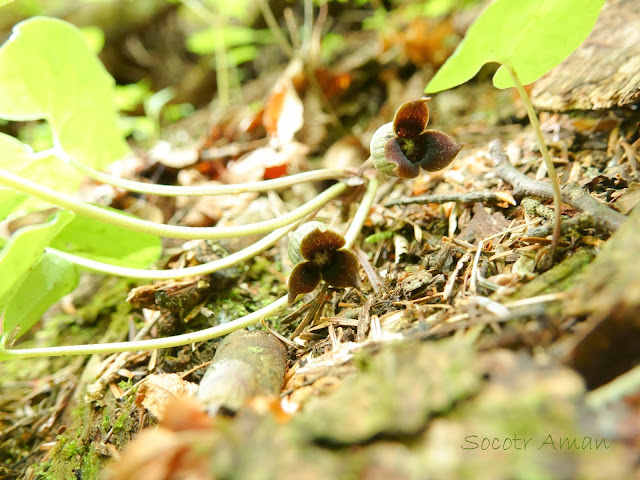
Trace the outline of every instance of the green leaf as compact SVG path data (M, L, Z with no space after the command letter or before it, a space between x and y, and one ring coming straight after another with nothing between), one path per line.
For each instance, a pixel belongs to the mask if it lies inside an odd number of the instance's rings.
M238 65L255 60L258 54L258 48L254 45L242 45L244 46L233 47L228 50L228 63L232 65Z
M31 157L32 152L31 148L24 144L14 137L1 133L0 134L0 168L19 174L25 169L29 167L31 163L35 161Z
M365 240L366 243L374 244L391 238L393 237L394 233L393 231L381 231L368 236Z
M17 337L23 334L36 324L46 311L63 296L72 291L78 285L78 277L77 268L71 263L54 255L45 253L30 271L9 303L4 314L3 328L6 333L16 327L20 327Z
M4 220L11 212L27 198L27 195L17 192L13 189L9 188L0 187L0 221Z
M253 44L267 44L273 41L273 35L268 29L264 30L256 30L248 27L232 26L224 26L221 32L213 28L209 28L196 33L190 36L187 41L187 48L191 51L200 55L214 54L219 46L221 41L224 48L229 48Z
M513 67L523 85L538 79L560 63L581 44L591 31L605 0L497 0L490 4L469 29L465 37L454 53L434 76L425 89L426 93L433 93L460 85L473 77L484 64L494 62L502 64L494 77L494 85L499 88L513 87L514 83L504 65Z
M77 182L72 181L75 177L79 181L82 177L73 169L57 157L51 155L37 159L33 157L31 148L13 137L0 133L0 168L7 170L38 183L60 191L75 192ZM21 207L26 210L32 210L50 204L31 198Z
M145 268L158 259L162 251L161 239L155 235L139 232L134 232L85 217L77 216L65 226L51 242L50 246L57 249L95 260L132 268Z
M105 36L103 31L99 27L95 26L80 27L82 28L80 30L90 48L95 54L99 54L102 49L103 49L105 41Z
M122 111L131 111L136 109L136 107L143 104L144 100L153 94L149 82L142 80L136 83L124 85L117 85L115 88L115 99L118 109Z
M74 218L75 214L68 211L59 211L50 220L42 224L28 226L20 229L11 236L0 253L0 272L8 272L0 276L0 312L4 310L20 288L32 269L41 259L45 249L53 238Z
M125 155L129 150L119 132L114 97L114 81L92 51L79 29L63 20L35 16L16 25L10 38L0 49L0 118L17 121L45 119L49 122L55 137L66 153L84 163L96 168L101 168Z

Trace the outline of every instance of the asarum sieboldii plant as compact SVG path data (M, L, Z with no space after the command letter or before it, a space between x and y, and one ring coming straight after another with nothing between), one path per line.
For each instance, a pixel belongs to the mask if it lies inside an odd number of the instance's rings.
M438 171L449 165L464 145L456 143L451 137L441 131L433 129L426 129L429 119L429 111L427 106L428 96L402 104L395 113L394 121L384 125L377 130L371 141L370 149L375 168L386 175L404 178L414 178L418 176L421 168L427 171Z
M288 300L291 304L298 295L308 293L314 290L322 280L334 288L359 287L358 261L354 253L343 248L346 242L340 234L328 229L326 225L317 221L311 221L299 227L291 236L288 250L290 259L294 267L290 275L288 285L289 291Z

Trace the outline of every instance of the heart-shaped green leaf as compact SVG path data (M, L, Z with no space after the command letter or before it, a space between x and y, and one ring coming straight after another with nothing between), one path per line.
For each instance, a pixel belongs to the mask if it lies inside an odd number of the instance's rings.
M26 277L7 306L4 316L3 327L5 332L9 332L16 327L21 327L16 337L23 334L39 321L43 314L56 302L63 296L72 291L78 285L78 275L76 266L63 259L51 254L45 253L42 257L29 271Z
M54 134L55 141L70 155L79 161L97 168L101 168L125 155L129 150L118 129L113 85L114 81L92 51L81 32L74 26L61 20L35 16L16 25L10 38L0 49L0 118L19 121L41 119L47 120ZM51 175L58 178L65 174L65 182L58 185L74 189L81 177L72 168L65 165L47 169ZM0 167L5 162L0 159Z
M60 232L50 243L51 247L95 260L132 268L145 268L158 259L162 251L161 241L159 237L145 233L131 231L85 217L77 216L63 228Z
M60 191L75 192L77 183L82 177L77 172L55 156L51 155L44 157L35 158L32 154L32 149L15 138L5 134L0 133L0 168L17 174L39 184L48 186ZM48 204L34 198L31 198L21 207L26 210L36 209Z
M45 249L53 238L74 218L75 214L68 211L59 211L50 220L42 224L28 226L20 229L11 236L0 253L0 272L6 272L0 278L0 312L4 310L21 287L30 272L41 259ZM9 320L5 317L5 323Z
M522 84L528 84L538 79L560 63L582 43L592 29L605 0L497 0L490 4L469 29L457 49L427 85L426 92L433 93L460 85L473 77L484 64L494 62L503 64L494 77L494 85L499 88L506 88L515 86L505 66L511 66L517 74Z

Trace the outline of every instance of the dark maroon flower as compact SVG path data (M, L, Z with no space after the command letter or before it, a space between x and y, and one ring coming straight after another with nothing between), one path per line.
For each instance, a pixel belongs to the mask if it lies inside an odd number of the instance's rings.
M387 175L405 178L413 178L417 177L421 168L427 171L436 171L448 166L464 145L457 143L445 133L435 129L426 129L429 119L429 111L427 106L428 96L402 104L396 112L393 122L388 123L379 128L374 135L371 142L371 154L376 168Z
M306 223L297 229L292 236L289 243L289 255L294 267L288 280L289 292L289 303L293 302L298 295L311 292L317 287L322 279L330 286L338 288L359 287L358 261L351 251L343 249L346 242L341 235L328 229L323 223L314 221Z

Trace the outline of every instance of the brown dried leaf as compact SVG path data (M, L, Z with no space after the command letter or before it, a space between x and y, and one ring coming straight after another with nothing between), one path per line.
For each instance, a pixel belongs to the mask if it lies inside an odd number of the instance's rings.
M385 40L387 49L396 44L401 46L411 62L417 65L429 65L440 66L452 54L459 39L451 20L447 19L438 20L424 17L417 17L412 20L409 26Z
M485 208L481 203L476 203L473 208L474 215L469 222L460 233L459 238L463 239L467 241L480 240L491 235L496 234L507 229L510 223L501 212L488 213Z
M630 184L626 191L616 200L615 204L619 211L625 215L629 213L640 201L640 183L635 182Z
M175 398L168 402L165 414L165 419L158 428L148 428L125 449L118 461L110 464L106 478L110 480L131 480L143 478L158 480L184 479L189 480L211 480L211 463L215 457L210 453L214 450L216 440L213 420L204 413L195 401Z
M277 83L272 90L267 101L263 117L264 126L270 138L275 141L277 146L285 146L292 142L294 134L303 126L303 105L290 79L286 77L282 77Z
M342 137L330 146L324 155L322 162L323 168L340 168L342 169L351 168L358 169L369 155L369 151L363 147L359 138L354 135L348 135Z
M155 418L162 419L166 410L168 402L176 398L194 396L198 388L197 384L183 380L178 374L160 374L158 375L150 375L143 381L139 387L136 399L137 404L146 408Z
M270 146L259 147L236 161L230 162L227 166L227 170L223 173L222 178L225 183L234 183L249 182L278 177L286 174L290 166L298 166L302 161L308 150L305 146L296 142L290 142L277 150Z
M171 168L180 169L195 164L198 160L199 152L195 146L183 148L176 148L172 147L171 143L166 141L159 141L150 149L149 154L152 160Z
M323 67L320 67L314 72L318 83L324 95L327 99L331 99L344 93L349 87L353 79L353 74L346 72L333 72Z
M201 404L195 398L189 397L178 397L172 399L167 403L164 416L161 420L161 426L176 432L190 430L205 430L214 428L215 420L204 411Z

